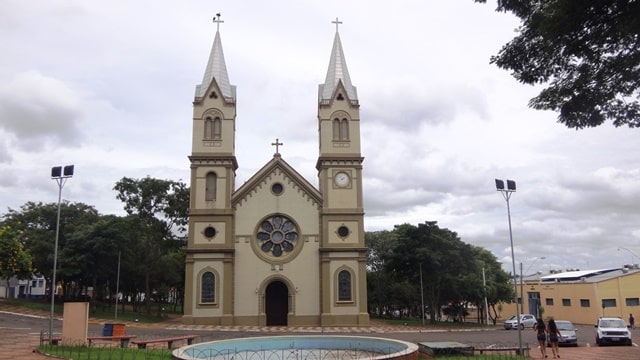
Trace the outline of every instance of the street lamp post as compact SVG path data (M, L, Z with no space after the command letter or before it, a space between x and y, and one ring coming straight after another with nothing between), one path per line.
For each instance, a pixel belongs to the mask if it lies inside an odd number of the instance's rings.
M634 252L627 248L623 247L618 247L618 251L622 250L621 249L626 251L630 253L631 255L631 266L635 265L634 256L637 257L638 257L638 255L634 253Z
M57 257L57 252L59 236L61 204L61 192L68 178L72 177L74 172L74 165L68 165L63 167L61 166L52 167L51 172L51 178L55 180L59 188L57 210L56 231L55 236L53 269L52 276L52 280L50 288L51 299L51 303L49 327L49 340L50 344L53 344L53 325L55 301L56 279Z
M500 191L506 201L508 216L509 233L510 243L513 275L514 291L514 298L516 310L516 315L519 346L519 354L523 354L522 343L522 338L520 313L518 303L518 294L516 274L516 270L514 250L513 241L509 201L512 193L516 191L516 182L513 180L506 180L507 187L505 189L505 182L500 179L495 179L496 190Z

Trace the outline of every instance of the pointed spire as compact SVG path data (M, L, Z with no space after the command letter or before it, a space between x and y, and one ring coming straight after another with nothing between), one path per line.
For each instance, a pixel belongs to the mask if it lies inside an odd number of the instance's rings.
M352 85L348 71L338 30L338 26L343 23L337 19L331 23L336 23L336 31L328 70L324 84L320 85L320 91L319 95L321 100L331 99L340 81L341 81L346 90L348 96L350 100L357 100L357 92L356 87Z
M230 85L223 52L219 30L219 25L225 21L220 20L220 15L219 13L213 18L213 22L217 24L216 32L212 48L210 54L208 62L201 85L196 85L196 97L203 97L214 78L219 87L223 97L229 99L235 99L235 86Z

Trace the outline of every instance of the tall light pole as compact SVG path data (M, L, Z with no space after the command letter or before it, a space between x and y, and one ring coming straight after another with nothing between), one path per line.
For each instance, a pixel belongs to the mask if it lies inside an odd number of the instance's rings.
M516 191L516 182L512 180L506 180L507 186L505 190L505 182L500 179L495 179L496 190L500 191L506 201L507 207L508 217L509 233L513 273L514 293L514 299L516 310L516 315L519 346L519 354L522 355L522 343L521 322L518 304L518 295L514 249L513 242L510 209L510 205L509 201L512 193Z
M485 273L485 269L483 266L482 271L483 284L484 292L484 301L486 317L486 323L488 326L489 322L489 312L487 296L486 282Z
M419 265L420 275L420 280L421 300L421 309L422 307L421 314L422 317L421 324L424 326L425 317L424 310L425 309L424 302L423 281L422 272L421 262Z
M52 280L50 288L51 298L51 307L49 327L49 340L50 344L53 344L53 325L55 301L56 282L57 252L59 236L60 221L61 203L61 192L68 178L72 177L74 172L74 165L68 165L63 167L61 166L52 167L51 172L51 178L55 180L58 185L59 189L57 209L56 231L55 236L53 269L52 276Z

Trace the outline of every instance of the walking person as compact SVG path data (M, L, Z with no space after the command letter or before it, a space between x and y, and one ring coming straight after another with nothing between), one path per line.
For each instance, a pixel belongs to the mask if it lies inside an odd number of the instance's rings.
M548 357L546 353L546 347L545 343L546 339L547 328L542 318L538 318L537 323L534 328L537 334L537 338L539 345L540 350L543 357L546 358Z
M554 358L560 358L558 344L559 338L563 337L562 336L554 320L550 319L548 323L548 328L549 340Z
M635 320L632 313L631 315L630 313L629 320L629 326L631 329L635 329Z

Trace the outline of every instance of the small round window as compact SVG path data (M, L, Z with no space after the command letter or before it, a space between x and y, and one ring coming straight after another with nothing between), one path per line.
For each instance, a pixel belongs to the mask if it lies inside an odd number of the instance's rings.
M340 226L337 231L338 235L343 238L348 236L349 235L349 231L348 227L344 226Z
M282 184L278 183L274 183L271 188L272 192L276 195L281 195L284 189Z
M211 226L209 226L204 229L204 235L209 238L213 238L216 234L216 229Z

